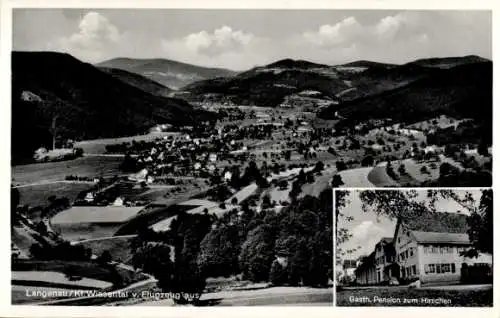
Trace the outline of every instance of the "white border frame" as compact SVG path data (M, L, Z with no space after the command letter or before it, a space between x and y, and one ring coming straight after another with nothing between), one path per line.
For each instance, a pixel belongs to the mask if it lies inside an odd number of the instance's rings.
M495 35L499 35L497 23L500 17L499 6L495 1L477 0L473 1L421 0L358 0L354 1L344 0L331 1L325 0L276 0L270 1L260 0L211 0L185 0L181 1L163 0L121 0L46 0L42 1L30 0L1 0L0 31L0 96L2 100L1 137L3 149L10 151L10 53L12 45L12 8L128 8L231 9L344 9L447 10L492 10L494 74L500 74L497 62L498 49ZM97 316L116 317L156 316L161 317L192 317L201 315L211 317L232 316L250 317L269 316L278 317L309 316L339 317L368 315L372 317L399 317L403 315L407 318L427 316L451 317L456 318L460 316L489 317L500 317L499 306L500 296L495 287L493 308L404 308L404 312L399 308L377 307L214 307L210 308L200 307L94 307L12 306L10 292L10 261L3 261L0 266L0 316L23 317L93 317ZM2 176L4 181L0 190L2 196L3 212L1 216L4 230L0 231L2 238L0 245L0 255L9 255L10 245L9 217L7 212L9 200L7 194L10 187L10 154L0 155ZM493 183L500 175L497 157L500 153L493 148ZM500 271L494 266L494 286L498 287ZM495 77L494 82L494 105L498 105L497 82ZM498 250L500 236L494 233L495 251ZM500 122L498 111L493 111L494 122ZM494 140L498 140L499 129L494 125ZM494 218L495 229L500 226L499 217ZM355 190L366 190L374 188L351 188Z

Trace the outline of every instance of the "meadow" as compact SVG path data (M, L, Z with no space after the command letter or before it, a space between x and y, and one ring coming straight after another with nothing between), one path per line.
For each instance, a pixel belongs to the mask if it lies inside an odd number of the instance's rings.
M93 187L93 183L84 183L62 182L58 182L52 183L34 185L24 186L18 188L20 195L20 205L39 206L43 206L48 205L48 198L54 195L59 198L66 197L72 202L75 200L80 192L88 190Z
M52 182L64 180L67 175L76 175L80 177L110 177L121 174L119 167L124 158L119 157L109 157L99 156L97 157L83 157L67 161L41 163L13 166L11 169L11 182L15 185L22 185Z

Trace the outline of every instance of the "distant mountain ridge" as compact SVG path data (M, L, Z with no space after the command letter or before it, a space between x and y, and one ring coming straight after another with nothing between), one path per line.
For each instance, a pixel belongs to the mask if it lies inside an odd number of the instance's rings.
M147 78L143 76L120 69L114 68L102 67L98 67L99 70L103 71L120 80L128 84L138 88L153 95L158 96L169 97L171 92L173 91L172 89Z
M315 91L324 102L342 103L400 88L424 78L430 78L442 71L465 65L475 65L489 61L477 56L423 59L399 65L367 61L356 61L340 65L325 65L302 60L284 59L262 66L255 67L231 77L224 77L200 81L187 85L180 91L172 94L194 102L206 102L237 105L247 105L275 107L286 104L289 99L305 91Z
M425 67L449 68L461 65L477 63L486 62L490 62L490 60L481 57L476 55L466 55L468 56L456 57L435 58L419 59L412 62L408 63L409 64L417 65Z
M154 58L156 59L144 59L124 58L120 57L104 61L96 64L95 66L119 69L141 75L165 86L175 89L188 85L196 81L210 79L218 77L230 77L238 73L227 69L217 68L213 68L198 66L166 59Z
M427 73L402 86L375 94L350 100L322 110L319 116L325 119L334 119L336 114L360 121L373 118L392 118L406 121L411 120L418 121L419 119L430 118L438 114L444 114L455 117L465 117L488 121L492 119L493 69L492 62L487 61L468 64L461 63L457 66L449 68L435 68L427 69ZM407 63L406 67L413 66Z

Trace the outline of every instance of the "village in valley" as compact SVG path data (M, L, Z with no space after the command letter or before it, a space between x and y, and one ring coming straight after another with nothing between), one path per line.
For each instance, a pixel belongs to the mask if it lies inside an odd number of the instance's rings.
M187 126L176 128L168 124L153 126L147 135L131 137L102 140L75 142L73 147L84 154L71 159L55 157L44 162L15 167L13 171L13 189L20 202L15 212L13 251L16 261L13 276L14 288L21 297L27 288L24 283L25 269L15 270L17 266L41 266L38 261L33 262L30 257L49 257L46 249L59 249L60 244L70 243L72 253L91 253L90 258L101 262L103 258L119 262L121 271L131 270L124 285L137 281L146 283L143 288L147 291L153 285L150 274L136 271L137 264L131 246L134 241L170 231L180 215L198 215L211 225L213 231L220 224L235 225L270 218L277 222L281 211L294 209L290 204L316 204L331 200L331 181L336 172L335 157L317 142L314 147L308 143L315 131L311 124L311 113L249 107L221 109L222 117L216 123L203 122L198 126ZM252 284L251 279L224 280L206 281L211 291L239 289ZM317 291L305 291L325 302L331 295L331 288ZM44 166L51 169L50 179L33 182ZM321 285L327 286L333 267L326 262ZM327 236L324 244L330 244L331 224L320 225ZM279 260L287 259L290 247L283 247ZM36 161L42 152L49 156L55 152L38 149L35 154ZM91 287L108 290L113 284L96 284ZM97 168L105 171L95 172L88 166L102 162ZM81 280L70 283L71 278L64 285L81 286ZM174 261L176 253L173 246L169 257ZM233 269L228 269L230 275L239 274ZM55 275L47 275L46 280L56 279ZM49 192L55 194L44 203ZM313 213L331 214L324 210ZM35 301L34 297L19 301ZM200 242L204 235L201 231L198 238ZM33 247L46 246L38 251ZM61 304L71 303L61 300ZM211 229L205 227L205 233Z
M288 305L333 306L335 283L339 305L351 305L348 295L363 300L384 283L389 296L409 286L431 297L432 292L417 284L444 277L466 286L469 282L462 263L481 266L480 277L485 289L467 288L446 290L456 305L466 305L463 296L475 297L471 305L486 306L490 298L492 251L487 247L488 237L474 237L469 223L482 224L484 216L475 209L464 215L429 220L429 228L409 218L399 219L395 211L388 218L398 224L370 243L375 248L353 258L358 246L350 246L342 256L334 242L334 221L339 222L339 204L351 204L334 197L350 188L374 189L365 194L363 204L380 204L377 188L488 188L492 186L492 80L493 64L488 50L445 50L433 58L429 52L408 54L405 43L400 58L386 58L370 48L358 55L338 56L325 51L324 42L304 29L286 41L279 37L264 43L285 45L270 51L281 52L256 58L254 49L245 48L254 37L224 24L211 31L185 30L185 21L218 22L195 10L160 10L14 9L14 42L11 60L12 101L10 207L12 304L45 305L233 306ZM366 44L386 53L386 37L372 32L384 32L387 19L406 17L406 13L380 12L365 26L377 40ZM267 10L213 11L216 17L247 23L268 14ZM317 29L315 15L330 19L319 12L282 11L277 15L284 25L299 18ZM38 21L71 26L75 33L71 37L51 38L59 25L50 32L31 23ZM449 24L453 33L470 26L448 12L420 13L416 16L434 15ZM175 55L169 48L187 42L192 54ZM250 56L234 59L219 52L221 46ZM354 17L345 16L338 23L350 26L359 24ZM137 31L150 19L161 29ZM287 47L300 33L305 45ZM449 192L438 192L449 200L459 198ZM167 41L176 29L184 36ZM319 27L318 36L324 36L325 25ZM411 201L417 212L423 207ZM358 222L346 214L346 222ZM427 256L436 260L423 264ZM125 19L120 27L112 23ZM134 32L120 31L131 26ZM350 238L348 225L344 238Z

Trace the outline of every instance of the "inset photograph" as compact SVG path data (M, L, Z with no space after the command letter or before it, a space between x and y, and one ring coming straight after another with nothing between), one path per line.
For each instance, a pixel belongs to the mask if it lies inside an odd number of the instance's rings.
M336 190L335 195L336 229L336 306L421 306L482 307L493 306L493 194L491 189L457 190L400 190Z

